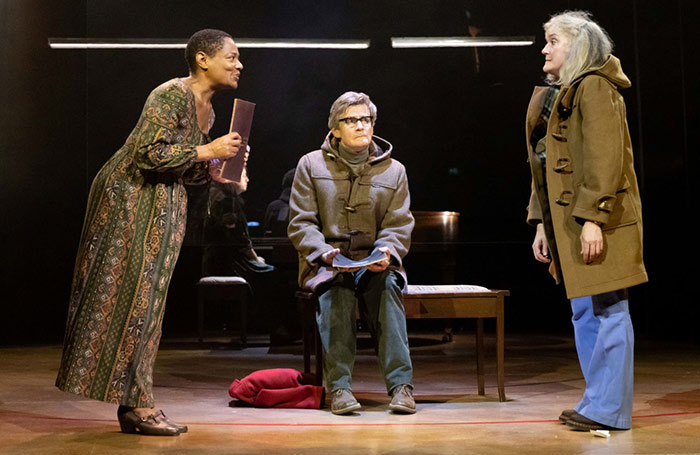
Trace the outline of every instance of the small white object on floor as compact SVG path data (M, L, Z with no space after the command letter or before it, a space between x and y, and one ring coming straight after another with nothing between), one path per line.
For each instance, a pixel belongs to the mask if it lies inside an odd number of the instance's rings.
M590 430L590 434L591 432L594 436L604 438L610 438L610 434L609 430Z

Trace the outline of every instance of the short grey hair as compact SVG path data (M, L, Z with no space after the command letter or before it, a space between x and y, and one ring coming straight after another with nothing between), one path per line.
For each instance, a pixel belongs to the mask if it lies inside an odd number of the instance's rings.
M545 32L549 32L555 29L562 33L568 40L569 44L567 53L558 78L552 75L547 75L547 81L553 85L569 86L578 76L585 72L602 66L612 53L613 43L606 31L593 20L590 13L585 11L566 11L552 16L548 22L543 25Z
M365 93L349 91L344 93L334 101L331 107L328 122L328 126L331 130L338 127L340 116L350 107L356 105L364 105L368 107L373 124L376 120L377 116L377 109L375 105Z

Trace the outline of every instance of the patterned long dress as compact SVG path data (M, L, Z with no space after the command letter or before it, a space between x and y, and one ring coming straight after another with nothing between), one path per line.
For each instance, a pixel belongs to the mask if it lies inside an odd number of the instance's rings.
M62 359L56 383L58 389L102 401L134 407L153 407L152 372L159 343L167 291L185 231L187 196L184 184L208 179L206 162L195 162L197 146L210 140L198 127L194 95L181 79L173 79L156 88L149 96L137 124L124 145L112 156L95 177L90 191L72 285Z

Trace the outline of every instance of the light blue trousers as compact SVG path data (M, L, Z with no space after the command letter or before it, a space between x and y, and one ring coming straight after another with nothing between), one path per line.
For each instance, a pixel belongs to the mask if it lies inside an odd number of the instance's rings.
M389 393L394 387L403 384L412 384L412 363L410 357L402 292L403 277L390 269L380 273L373 273L364 268L354 273L340 273L319 296L319 310L317 320L324 356L324 375L327 389L331 392L341 388L351 389L351 378L356 352L356 327L355 308L359 300L363 304L360 308L366 310L366 319L375 342L379 365Z
M580 414L599 423L619 429L629 429L631 425L631 417L633 402L633 370L634 334L628 306L627 290L622 290L591 296L572 299L571 303L573 314L572 318L575 334L575 340L580 364L586 383L584 396L574 409Z

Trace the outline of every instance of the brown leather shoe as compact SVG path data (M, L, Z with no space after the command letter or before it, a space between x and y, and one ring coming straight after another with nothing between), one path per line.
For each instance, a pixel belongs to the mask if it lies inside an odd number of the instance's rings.
M178 424L171 420L164 414L162 410L158 410L160 411L157 411L156 415L160 415L160 416L165 422L174 427L178 430L179 433L186 433L188 432L188 428L186 425L182 425Z
M573 409L566 409L561 412L561 413L558 419L559 419L560 423L565 424L571 417L576 411Z
M153 414L145 418L141 418L134 411L129 411L118 414L118 419L122 432L127 433L137 433L143 435L172 436L178 436L180 433L177 428L167 423L163 417L162 413Z
M574 411L574 413L570 415L569 419L566 423L566 425L575 430L581 431L598 430L613 430L614 428L597 422L587 418L584 416Z
M401 413L414 414L416 411L416 404L412 393L413 387L407 384L404 384L397 386L391 391L392 399L389 405L390 410L396 413Z
M345 415L361 409L361 405L355 398L350 390L342 388L332 392L331 405L331 413L338 415Z

